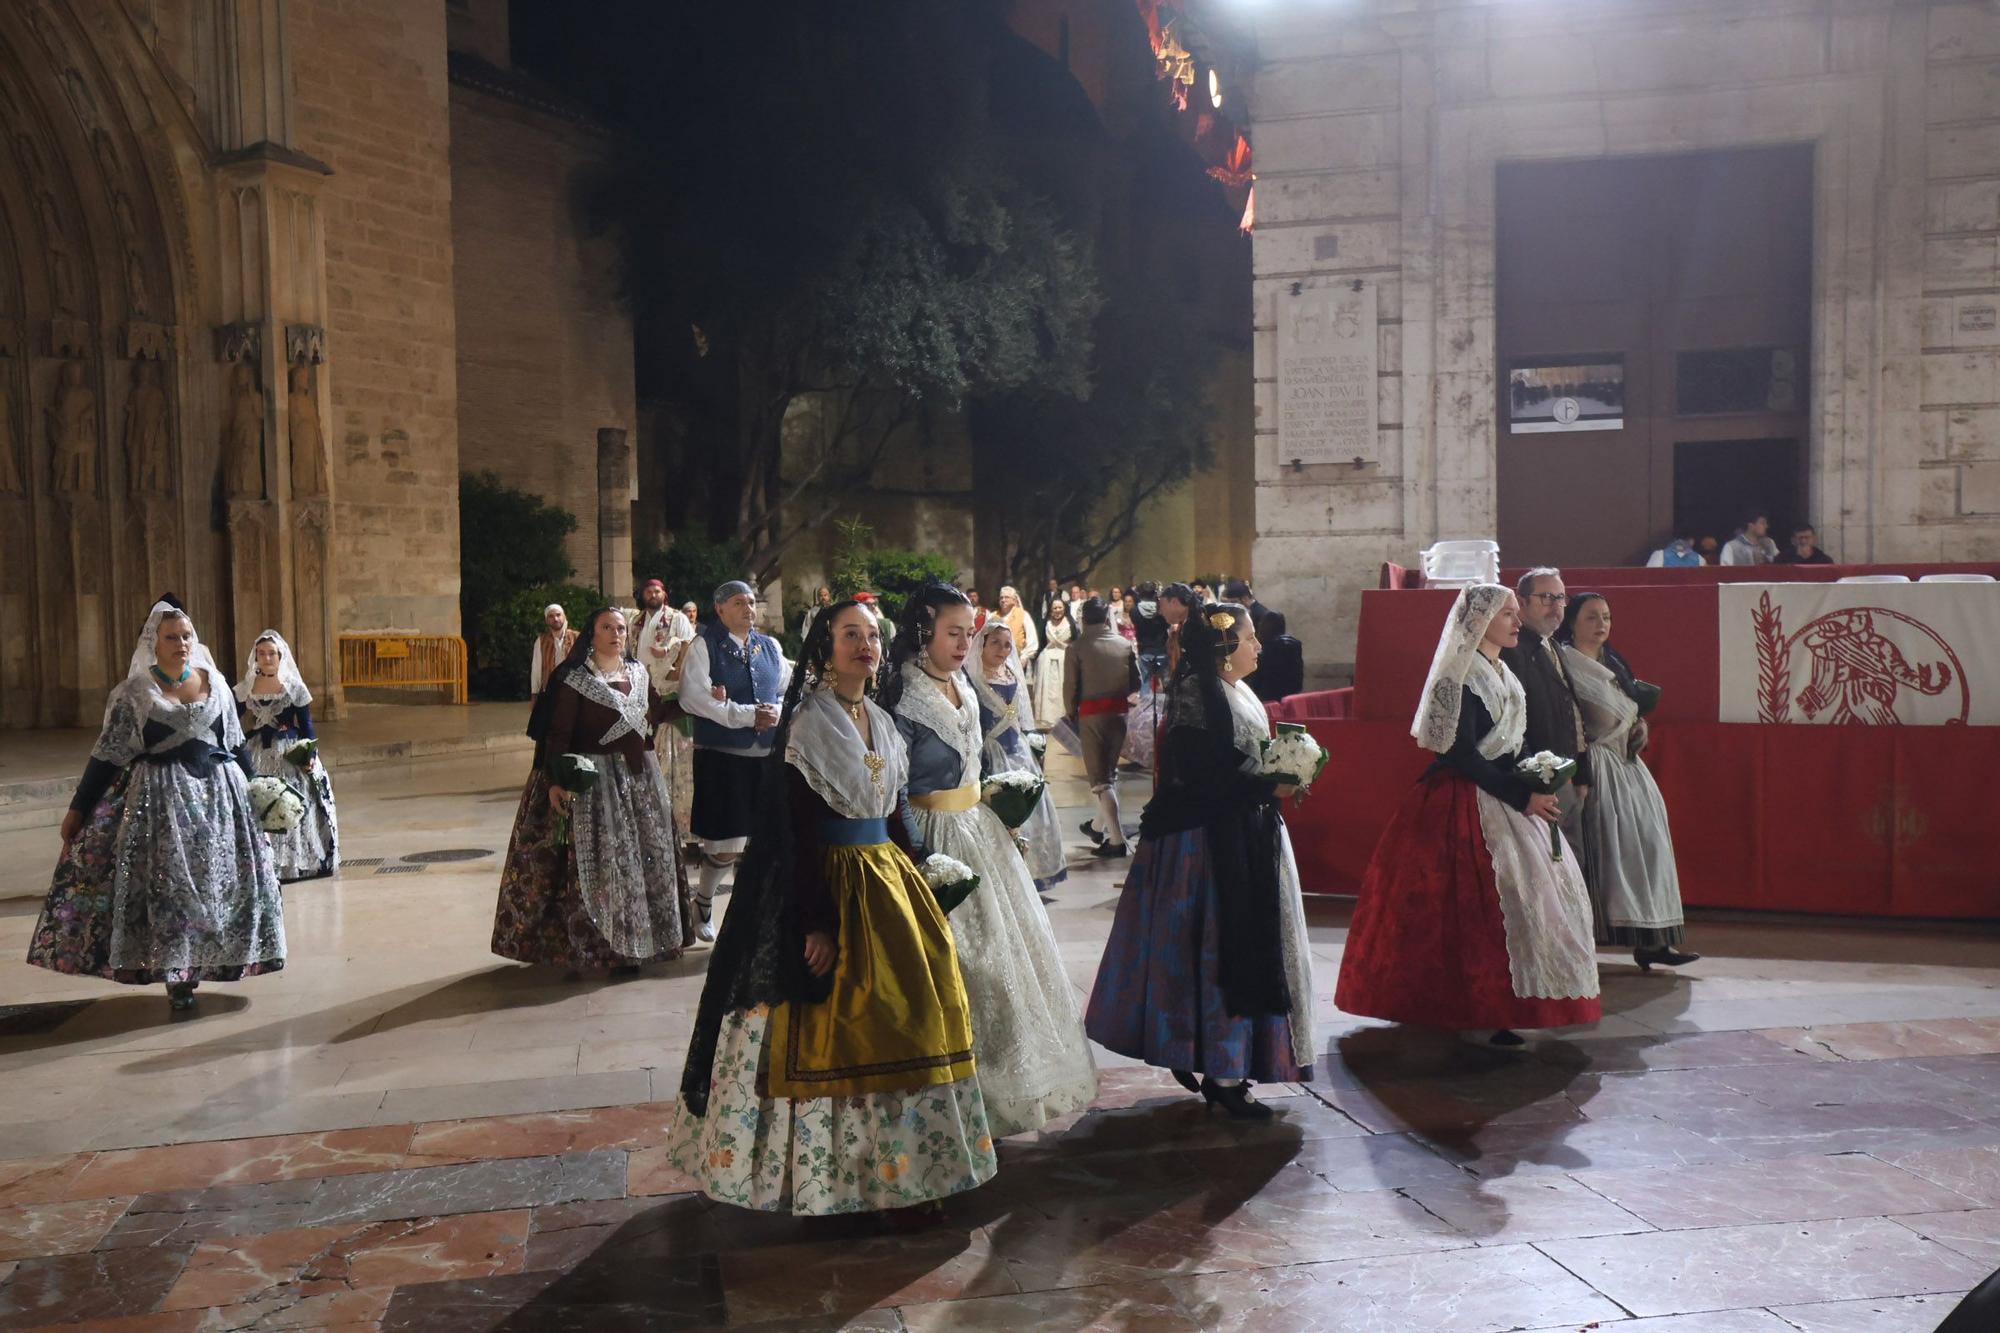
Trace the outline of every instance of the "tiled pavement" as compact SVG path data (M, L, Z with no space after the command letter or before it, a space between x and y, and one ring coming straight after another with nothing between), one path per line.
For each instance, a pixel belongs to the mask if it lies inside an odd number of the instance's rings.
M689 1193L660 1146L700 969L680 963L624 984L572 983L480 959L493 868L474 862L386 880L362 873L288 893L295 963L284 975L216 989L195 1022L168 1025L157 993L125 994L0 963L3 993L28 1001L0 1021L0 1329L890 1329L1288 1329L1402 1333L1596 1329L1656 1333L1929 1333L1962 1292L2000 1264L2000 964L1991 935L1699 921L1693 933L1711 957L1685 977L1647 976L1605 954L1607 1019L1594 1030L1544 1035L1521 1054L1358 1022L1321 1005L1325 1059L1311 1086L1265 1089L1280 1115L1253 1128L1212 1116L1158 1073L1109 1060L1098 1105L1049 1132L1005 1142L996 1181L949 1204L949 1222L919 1235L884 1234L871 1219L794 1220L741 1213ZM503 779L434 773L343 788L352 856L494 843L512 812ZM1095 867L1060 890L1054 915L1074 982L1088 984L1118 873ZM1320 990L1330 994L1345 913L1314 907ZM18 959L25 922L0 911L0 950Z

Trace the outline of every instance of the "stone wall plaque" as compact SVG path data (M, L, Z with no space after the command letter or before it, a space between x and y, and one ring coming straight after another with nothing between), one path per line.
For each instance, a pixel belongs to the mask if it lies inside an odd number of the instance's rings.
M1993 332L1996 328L1996 307L1991 304L1970 304L1961 306L1958 312L1958 331L1963 332Z
M1378 361L1376 294L1372 284L1362 280L1346 280L1330 285L1298 288L1278 293L1277 355L1279 418L1278 458L1284 464L1343 464L1379 462L1377 377Z

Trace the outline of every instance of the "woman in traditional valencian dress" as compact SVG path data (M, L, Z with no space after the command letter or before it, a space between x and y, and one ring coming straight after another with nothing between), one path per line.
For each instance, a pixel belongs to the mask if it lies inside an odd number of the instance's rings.
M1584 870L1599 942L1631 947L1642 971L1655 965L1680 966L1698 961L1700 955L1677 948L1684 941L1684 913L1664 798L1639 754L1647 741L1647 725L1638 712L1635 674L1609 642L1612 612L1602 593L1586 592L1571 598L1558 637L1576 698L1591 759L1592 785L1582 816L1585 830Z
M815 617L785 697L773 752L764 762L752 835L712 952L669 1139L670 1159L712 1198L747 1208L809 1215L887 1210L895 1221L922 1222L942 1198L981 1185L997 1166L975 1067L968 1003L949 928L930 888L907 854L908 839L896 809L908 759L893 719L866 696L883 651L875 614L849 599L828 605Z
M1494 1044L1520 1045L1515 1028L1546 1028L1595 1022L1601 1011L1588 897L1574 851L1554 860L1550 835L1560 812L1556 796L1536 792L1516 771L1525 733L1526 693L1497 654L1520 638L1519 605L1510 589L1478 584L1462 590L1444 627L1411 734L1438 757L1407 797L1378 844L1364 878L1339 974L1335 1003L1350 1014L1457 1030L1494 1030Z
M1051 602L1048 616L1043 625L1042 647L1032 665L1031 705L1038 725L1043 729L1051 728L1062 718L1064 711L1064 683L1067 649L1076 632L1065 599L1057 598Z
M1196 609L1182 628L1183 656L1167 689L1159 781L1142 817L1140 845L1124 887L1087 1010L1088 1035L1115 1052L1170 1070L1179 1082L1236 1118L1267 1119L1272 1111L1251 1095L1250 1083L1310 1080L1314 1058L1311 962L1299 878L1279 806L1294 790L1261 775L1262 742L1270 735L1269 717L1244 680L1254 671L1259 647L1246 610L1232 603Z
M990 619L975 637L971 678L978 698L980 725L983 732L982 773L986 778L1008 770L1039 774L1041 770L1025 738L1037 725L1023 680L1022 663L1005 622ZM1049 790L1045 788L1035 810L1015 833L1026 843L1024 857L1037 889L1044 891L1067 877L1066 858L1056 812Z
M317 740L310 708L312 698L288 644L276 630L268 629L258 636L235 690L254 774L279 778L300 797L305 813L292 831L270 835L280 882L292 882L331 875L339 866L337 814L329 775L314 746L301 763L290 757L304 742Z
M534 765L517 812L500 886L491 947L501 957L576 971L599 968L630 973L645 963L676 957L692 939L692 917L684 869L679 858L666 783L649 743L653 726L667 715L669 706L651 689L646 668L626 655L628 628L623 614L604 606L583 622L576 644L536 703L528 729L536 741ZM559 784L560 763L567 754L589 757L598 774L587 790L572 793Z
M110 693L102 730L62 826L64 850L29 948L28 962L63 973L93 975L128 984L165 983L173 1010L190 1010L200 981L231 981L283 968L285 953L282 899L270 842L253 813L247 784L249 765L230 687L179 604L169 597L152 607L125 679Z
M892 674L885 694L909 754L906 815L912 840L923 853L941 853L969 866L981 883L949 916L971 1005L980 1081L994 1135L1003 1137L1027 1131L1090 1103L1098 1086L1094 1064L1045 907L1009 831L981 798L982 731L977 696L963 669L972 647L974 613L963 594L950 586L930 585L912 596L892 658Z

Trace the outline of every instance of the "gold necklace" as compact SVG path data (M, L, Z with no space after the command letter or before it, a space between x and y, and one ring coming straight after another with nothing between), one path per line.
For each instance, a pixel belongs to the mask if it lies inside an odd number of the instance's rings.
M836 693L836 698L850 718L857 724L861 721L865 711L866 698L864 694L862 698L850 701Z

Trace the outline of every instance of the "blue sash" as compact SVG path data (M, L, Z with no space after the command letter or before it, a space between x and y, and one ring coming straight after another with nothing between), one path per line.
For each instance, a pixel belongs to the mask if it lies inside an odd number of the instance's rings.
M877 817L864 819L832 818L822 820L821 829L823 840L828 846L868 846L889 842L886 818Z

